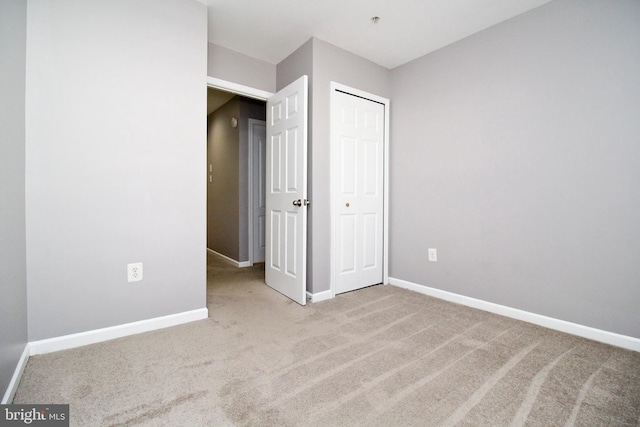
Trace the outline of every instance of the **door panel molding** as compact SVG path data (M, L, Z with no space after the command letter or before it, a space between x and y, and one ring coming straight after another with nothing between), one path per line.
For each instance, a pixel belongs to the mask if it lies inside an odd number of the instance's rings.
M390 100L355 88L332 81L330 85L330 121L331 125L330 156L330 210L331 214L330 263L330 290L332 299L336 294L336 280L337 274L342 267L335 256L338 242L336 242L336 228L341 226L337 221L337 212L335 188L336 182L336 169L340 163L336 161L338 156L342 155L342 147L335 135L335 122L336 116L339 112L337 106L337 98L336 93L340 92L378 103L383 105L384 109L383 126L384 124L382 171L383 169L383 184L381 189L383 193L382 244L382 281L385 285L389 283L388 260L388 243L389 195L389 122ZM367 121L368 125L374 126L375 123Z
M265 275L265 283L301 305L306 305L306 256L307 234L307 204L301 201L307 200L307 181L308 77L304 75L268 99L267 104L267 143L266 174L267 178L266 205L266 212L269 219L266 232Z

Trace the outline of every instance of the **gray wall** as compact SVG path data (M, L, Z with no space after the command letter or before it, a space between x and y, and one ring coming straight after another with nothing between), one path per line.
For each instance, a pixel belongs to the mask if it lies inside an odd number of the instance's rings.
M400 279L629 336L640 337L640 156L640 3L634 0L604 1L556 1L393 70L392 75L392 102L390 274ZM438 263L427 262L427 248L438 248Z
M205 250L206 229L205 202L206 114L207 32L206 6L191 0L163 0L67 1L29 0L27 23L26 123L26 209L29 340L37 340L162 316L206 307ZM127 284L126 264L133 262L144 262L144 281Z
M276 65L254 58L212 43L208 43L208 76L213 77L269 92L275 92L276 78Z
M27 310L25 226L25 82L26 60L26 18L27 4L26 0L0 1L0 77L0 130L0 230L0 325L0 400L4 394L27 342Z
M309 76L310 82L313 74L313 38L311 38L297 49L281 62L277 64L276 71L276 90L279 91L303 75ZM310 97L312 88L310 86Z
M308 224L309 230L308 246L307 289L314 293L328 290L330 286L330 191L329 187L330 171L330 82L334 81L383 97L389 97L389 70L349 52L316 38L312 38L289 57L279 64L277 70L277 89L279 90L302 75L307 73L310 77L309 161L308 193L312 203L309 212Z
M239 222L238 218L239 204L239 176L238 172L239 158L239 128L232 128L230 122L232 117L239 117L240 108L238 96L234 98L209 115L208 144L207 151L208 161L212 168L211 176L212 182L208 182L207 201L207 247L235 260L239 260Z
M266 110L264 102L237 96L209 115L208 142L207 151L208 161L212 166L212 182L208 183L207 200L207 247L237 261L248 261L248 127L249 119L265 120ZM234 129L229 125L232 117L238 118L238 127Z

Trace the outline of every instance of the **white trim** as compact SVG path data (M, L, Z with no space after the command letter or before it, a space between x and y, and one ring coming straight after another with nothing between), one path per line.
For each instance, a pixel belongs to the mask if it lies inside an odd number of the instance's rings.
M273 93L250 87L213 77L207 77L207 86L213 88L255 99L265 101L274 94Z
M383 104L384 108L385 134L384 135L384 159L383 172L384 176L383 213L383 284L389 284L388 263L389 219L389 162L390 128L390 100L370 93L335 82L331 80L330 85L330 177L329 185L330 191L330 254L332 254L330 260L330 286L331 298L335 297L335 275L336 263L334 259L335 249L335 225L334 221L335 211L333 192L334 184L334 166L336 163L333 157L335 155L333 133L334 135L335 92L339 91Z
M203 308L184 312L140 321L94 330L47 339L30 342L29 346L31 355L43 354L83 346L113 339L169 327L208 318L208 308Z
M253 125L256 119L249 118L248 123L248 162L247 166L248 174L248 213L247 217L248 237L248 263L252 266L254 262L253 249L254 238L253 234L253 166Z
M3 404L10 404L13 400L19 384L27 364L30 354L30 345L31 344L27 343L17 364L10 382L0 403Z
M331 290L328 290L320 292L314 294L310 292L307 291L307 298L311 303L315 303L327 300L334 298L333 297Z
M640 339L594 328L509 307L445 291L390 277L389 284L414 291L422 294L497 314L534 324L551 329L635 351L640 352Z
M254 189L253 180L253 161L254 151L253 143L254 125L262 125L266 128L266 121L257 119L249 118L248 123L248 234L249 260L248 262L250 266L254 265L254 234L253 207L253 193Z
M233 259L227 256L215 251L211 249L207 248L207 251L213 255L216 256L222 260L239 268L250 267L251 265L248 261L244 261L240 262Z

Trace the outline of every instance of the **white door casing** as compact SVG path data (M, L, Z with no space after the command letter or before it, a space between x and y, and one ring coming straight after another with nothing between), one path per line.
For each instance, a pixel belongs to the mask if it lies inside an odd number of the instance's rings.
M308 89L308 77L305 75L269 98L267 102L266 195L266 235L265 280L266 284L300 304L306 305L306 247L307 225L307 131Z
M386 179L388 127L388 100L375 97L334 83L332 87L332 145L332 294L337 294L380 283L387 283L387 205L386 191L388 184Z
M249 242L250 264L265 262L265 221L266 211L265 200L266 178L266 121L254 119L249 119L249 154L248 158L249 182Z

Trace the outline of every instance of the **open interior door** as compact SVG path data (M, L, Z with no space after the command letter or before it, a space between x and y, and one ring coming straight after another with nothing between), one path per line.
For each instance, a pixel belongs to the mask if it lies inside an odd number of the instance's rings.
M267 124L266 185L266 240L265 281L267 285L302 305L306 305L306 247L308 202L307 197L307 121L308 99L308 77L305 75L269 98L267 102Z

